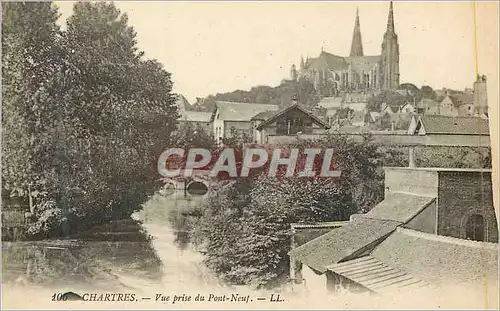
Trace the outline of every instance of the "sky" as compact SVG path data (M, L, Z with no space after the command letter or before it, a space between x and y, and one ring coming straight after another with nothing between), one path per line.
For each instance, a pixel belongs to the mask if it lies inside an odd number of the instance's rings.
M159 60L172 75L175 92L182 94L192 103L198 97L240 89L247 90L256 85L278 85L282 79L288 78L291 64L299 65L301 56L317 57L322 50L345 57L349 54L357 6L359 10L364 55L379 55L383 36L387 23L389 2L177 2L115 1L116 6L129 17L129 24L136 29L139 48L145 52L146 57ZM401 83L409 82L418 86L429 85L437 90L443 87L458 89L471 88L476 74L474 11L472 2L398 2L394 3L395 28L399 38ZM478 71L482 74L498 74L494 69L498 68L498 30L491 31L491 27L498 28L497 3L476 3ZM71 13L73 2L56 2L62 15L61 24ZM493 68L492 56L497 58Z

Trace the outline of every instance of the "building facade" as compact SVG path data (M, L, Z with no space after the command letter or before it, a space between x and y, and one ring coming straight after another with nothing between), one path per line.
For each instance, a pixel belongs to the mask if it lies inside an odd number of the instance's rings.
M317 58L313 58L301 59L299 70L296 70L295 65L292 65L290 77L293 81L299 78L304 78L312 82L317 90L324 96L336 96L341 92L345 91L350 92L389 89L397 89L399 85L399 50L398 37L395 31L394 21L393 5L391 1L390 5L387 25L387 29L384 35L381 51L381 55L371 56L366 56L363 51L359 11L356 16L350 55L346 57L335 55L322 50L320 54Z

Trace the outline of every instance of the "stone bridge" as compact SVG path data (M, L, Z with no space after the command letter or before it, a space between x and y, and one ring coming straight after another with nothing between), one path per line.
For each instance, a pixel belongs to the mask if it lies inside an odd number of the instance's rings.
M160 179L165 183L160 192L163 195L170 195L175 192L180 195L185 196L202 196L206 195L211 188L217 183L216 177L210 177L210 170L197 170L195 169L190 177L181 177L184 175L181 169L180 177L170 178L164 178Z

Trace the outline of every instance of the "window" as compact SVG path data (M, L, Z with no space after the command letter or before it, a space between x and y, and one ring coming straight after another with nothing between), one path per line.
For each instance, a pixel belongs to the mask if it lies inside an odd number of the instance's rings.
M472 215L471 215L467 221L466 226L466 238L470 240L480 241L484 241L485 235L484 224L484 220L483 216L476 214Z

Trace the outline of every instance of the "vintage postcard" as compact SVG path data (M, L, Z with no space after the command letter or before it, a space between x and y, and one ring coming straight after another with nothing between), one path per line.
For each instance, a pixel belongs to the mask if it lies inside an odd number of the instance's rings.
M1 156L2 309L215 309L483 309L498 309L498 72L498 2L481 2L229 1L83 1L7 2L1 4L2 67Z

